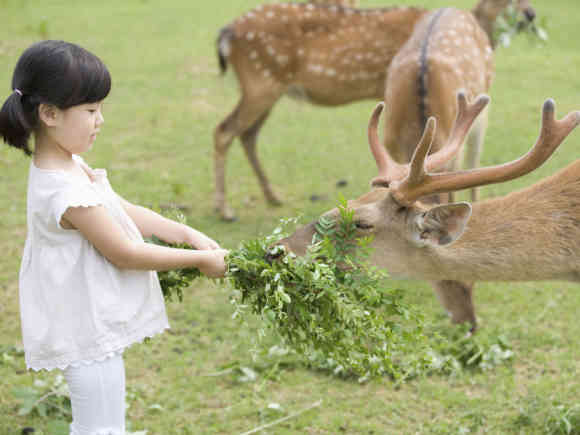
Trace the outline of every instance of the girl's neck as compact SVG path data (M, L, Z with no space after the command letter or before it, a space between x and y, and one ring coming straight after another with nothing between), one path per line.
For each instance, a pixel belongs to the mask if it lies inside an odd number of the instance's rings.
M68 171L75 167L75 163L73 159L73 155L69 152L61 147L48 136L41 131L40 131L35 134L35 149L33 155L33 161L36 167L43 169L55 169Z

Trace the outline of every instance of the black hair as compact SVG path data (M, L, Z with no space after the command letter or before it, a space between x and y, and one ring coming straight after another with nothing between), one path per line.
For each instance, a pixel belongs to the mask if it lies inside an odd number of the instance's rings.
M27 155L33 154L28 144L30 135L39 124L38 108L40 104L49 104L64 110L76 105L94 103L102 100L110 93L111 79L108 69L98 57L78 45L64 41L46 40L34 44L24 51L17 62L12 79L11 95L7 98L0 110L0 135L7 144L22 150Z

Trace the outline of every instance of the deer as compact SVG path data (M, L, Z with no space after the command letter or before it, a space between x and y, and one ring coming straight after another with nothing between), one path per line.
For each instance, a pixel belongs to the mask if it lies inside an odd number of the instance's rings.
M388 272L391 277L436 281L452 280L462 282L485 281L525 281L558 280L580 282L580 160L526 188L502 196L473 203L463 202L437 204L424 202L420 199L437 194L508 181L525 175L543 164L580 122L580 111L571 112L558 121L555 116L555 103L550 98L543 103L540 133L534 146L520 158L501 165L466 170L436 172L455 157L475 119L485 108L490 99L485 94L468 103L464 92L457 94L457 114L452 131L445 145L438 152L429 153L436 134L436 119L430 117L409 163L398 163L380 142L377 129L383 103L378 104L371 117L368 129L370 149L378 167L378 176L372 179L370 192L346 203L352 211L359 236L371 237L373 252L369 261ZM278 242L286 251L299 255L305 254L316 230L316 221L297 229L294 233ZM463 299L450 298L441 302L455 323L471 322L471 333L478 327L471 307ZM322 214L326 219L335 220L340 216L338 210L334 209Z
M392 59L411 35L415 25L428 11L418 7L395 7L368 9L355 9L338 5L303 3L273 3L259 6L236 19L221 30L217 39L217 48L220 71L224 75L229 64L234 71L240 87L241 97L234 110L223 119L214 130L214 145L215 207L223 220L235 221L235 214L226 200L226 158L232 141L238 136L266 199L272 205L281 205L281 199L274 191L257 155L256 146L258 135L276 102L285 94L321 106L340 106L356 101L369 99L383 101L387 71ZM480 0L474 10L483 10L477 15L482 20L494 20L502 9L494 4L505 6L513 0ZM526 8L527 0L519 0L518 7Z
M503 9L509 4L509 0L492 2L480 1L472 11L465 11L452 8L441 8L425 14L416 25L412 34L392 60L386 81L384 99L386 106L384 133L384 145L398 162L409 162L428 116L437 117L438 127L432 150L437 151L449 136L455 117L455 95L460 90L465 90L469 99L489 91L494 75L492 24ZM465 167L473 168L478 166L487 123L487 109L478 119L467 139L467 156ZM530 22L535 18L535 13L527 0L520 0L518 6ZM471 189L471 200L475 202L478 198L478 189ZM455 170L459 167L459 158L451 163Z

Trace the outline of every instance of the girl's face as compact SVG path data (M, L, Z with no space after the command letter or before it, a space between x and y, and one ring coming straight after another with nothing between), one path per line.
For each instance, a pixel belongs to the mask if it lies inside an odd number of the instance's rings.
M55 122L51 129L51 135L56 144L72 154L78 154L87 151L91 148L104 121L102 114L102 102L97 102L73 106L64 110L57 109L56 118Z

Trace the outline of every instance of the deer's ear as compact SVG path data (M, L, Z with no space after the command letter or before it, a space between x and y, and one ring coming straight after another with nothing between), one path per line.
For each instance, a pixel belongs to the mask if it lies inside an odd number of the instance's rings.
M434 207L428 211L415 216L413 223L413 239L420 245L442 246L451 244L455 241L463 234L472 211L470 204L464 202L460 203L446 204Z

